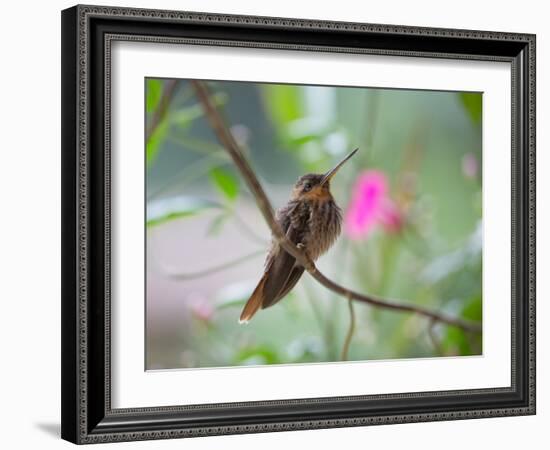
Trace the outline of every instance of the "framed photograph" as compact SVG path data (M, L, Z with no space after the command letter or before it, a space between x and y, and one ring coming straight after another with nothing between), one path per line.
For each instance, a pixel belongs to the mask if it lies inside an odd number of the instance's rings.
M535 35L89 6L76 6L62 12L62 437L78 444L535 414Z

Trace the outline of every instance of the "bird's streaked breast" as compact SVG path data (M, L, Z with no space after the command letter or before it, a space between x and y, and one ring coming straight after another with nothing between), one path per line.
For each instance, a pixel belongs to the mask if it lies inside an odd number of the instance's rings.
M308 222L308 235L306 247L311 258L314 260L326 252L334 243L340 234L341 230L342 214L341 210L333 200L318 202L312 202L310 210L310 214Z

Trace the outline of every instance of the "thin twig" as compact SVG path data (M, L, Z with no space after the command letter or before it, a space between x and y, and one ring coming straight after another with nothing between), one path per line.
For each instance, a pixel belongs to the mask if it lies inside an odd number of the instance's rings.
M275 219L272 206L254 172L242 154L239 147L220 113L211 101L208 89L202 81L194 80L192 83L198 98L203 105L208 120L223 147L227 150L251 191L255 196L257 205L277 242L291 255L321 284L330 290L345 297L377 307L398 311L415 313L439 322L445 323L472 332L481 332L480 324L457 318L425 308L418 306L358 293L341 286L328 278L320 272L312 261L285 236Z
M216 266L210 267L201 271L184 273L171 270L164 269L170 277L175 279L182 280L188 280L201 278L239 265L253 258L264 254L266 252L264 250L260 250L242 256L232 260L220 264Z
M238 226L247 233L245 233L249 239L257 244L267 245L269 242L261 236L257 234L255 230L249 225L247 221L240 216L233 208L230 214Z
M428 335L431 342L437 354L444 357L445 353L437 336L436 336L434 328L435 328L435 324L436 324L432 318L428 326Z
M320 308L320 304L317 300L318 298L312 285L306 282L301 284L305 293L305 297L310 305L314 316L320 331L323 337L324 348L327 354L330 359L335 359L330 356L331 354L333 340L331 331L329 327L329 317L326 321Z
M227 164L227 160L218 154L211 154L203 157L189 164L169 178L167 182L163 184L156 189L148 189L147 201L150 201L169 191L177 186L179 189L204 176L211 168Z
M162 96L156 109L154 113L149 126L147 129L146 142L148 142L150 138L156 129L164 118L168 110L170 104L174 95L178 82L177 80L171 80L166 82L163 92Z
M342 348L341 357L341 361L347 361L348 357L349 349L351 342L355 329L355 325L356 321L355 318L355 314L353 304L353 300L350 296L348 299L348 305L350 317L350 322L347 334Z

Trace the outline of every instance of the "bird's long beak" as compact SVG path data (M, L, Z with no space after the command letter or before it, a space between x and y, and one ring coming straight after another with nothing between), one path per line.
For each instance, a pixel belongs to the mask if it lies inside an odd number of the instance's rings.
M360 149L356 148L341 161L333 168L326 173L321 181L320 185L322 186L331 179L344 164Z

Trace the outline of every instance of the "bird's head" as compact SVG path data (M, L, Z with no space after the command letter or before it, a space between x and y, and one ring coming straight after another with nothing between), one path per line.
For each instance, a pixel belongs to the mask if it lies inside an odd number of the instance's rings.
M337 172L358 150L358 148L356 148L333 168L324 174L307 174L300 177L295 184L292 195L293 199L298 200L320 201L332 199L330 191L330 181Z

